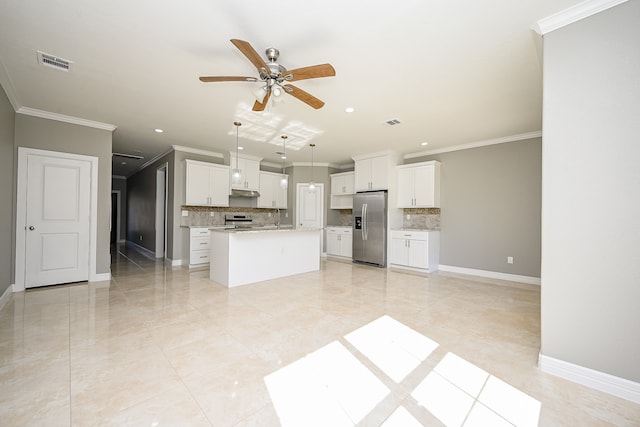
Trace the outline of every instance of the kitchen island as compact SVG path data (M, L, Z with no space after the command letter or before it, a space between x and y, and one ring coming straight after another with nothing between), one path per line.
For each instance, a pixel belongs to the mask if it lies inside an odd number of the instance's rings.
M235 229L217 229L211 230L211 238L210 279L228 287L233 287L286 276L320 270L320 229L297 229L273 227L269 228L241 230Z

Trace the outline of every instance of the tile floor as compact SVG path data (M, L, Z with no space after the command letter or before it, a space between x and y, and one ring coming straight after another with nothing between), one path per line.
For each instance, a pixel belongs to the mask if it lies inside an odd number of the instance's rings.
M171 268L121 246L112 266L112 281L51 287L14 294L0 312L0 424L8 426L87 426L91 425L136 426L421 426L443 425L640 426L640 405L580 386L539 371L536 366L540 340L540 289L528 285L487 283L481 279L440 273L427 277L334 261L323 261L321 271L230 289L208 281L208 271Z

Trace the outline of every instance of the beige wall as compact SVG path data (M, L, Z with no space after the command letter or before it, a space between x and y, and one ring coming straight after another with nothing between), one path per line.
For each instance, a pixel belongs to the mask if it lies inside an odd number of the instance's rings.
M111 182L112 133L108 131L20 114L16 114L15 129L15 147L22 147L94 156L99 159L98 170L97 256L96 265L96 274L110 273L110 226Z
M634 0L620 5L544 35L544 87L542 253L542 297L541 301L542 355L551 358L640 383L640 165L640 24L640 1Z

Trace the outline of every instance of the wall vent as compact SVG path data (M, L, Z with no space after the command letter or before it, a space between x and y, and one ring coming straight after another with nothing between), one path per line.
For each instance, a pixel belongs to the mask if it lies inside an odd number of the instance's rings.
M48 67L67 72L71 70L73 62L72 61L61 58L39 51L37 53L38 63Z
M391 126L397 125L401 123L398 119L391 119L386 121L385 120L384 124Z

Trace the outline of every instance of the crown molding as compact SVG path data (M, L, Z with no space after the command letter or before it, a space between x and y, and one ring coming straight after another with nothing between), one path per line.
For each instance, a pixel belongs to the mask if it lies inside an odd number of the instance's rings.
M175 151L184 152L194 154L204 155L206 156L218 158L223 158L224 160L224 155L220 153L206 150L189 147L177 145L172 145L172 149Z
M20 105L15 94L15 92L7 71L0 57L0 85L4 90L4 91L15 112L20 108Z
M557 13L541 19L536 22L531 28L542 36L550 32L591 16L618 5L624 3L629 0L587 0Z
M370 153L362 155L352 156L352 159L355 161L381 156L388 155L397 155L397 152L392 150L384 150L386 151L382 151L374 153Z
M317 167L334 167L329 163L323 162L313 162L313 164L310 162L294 162L290 164L292 165L290 166L308 167L312 167L310 166Z
M413 158L442 153L462 150L481 147L505 143L514 142L530 139L537 138L542 136L542 131L536 131L527 133L498 138L470 143L439 149L430 150L404 154L404 159Z
M117 126L109 124L70 116L26 107L21 107L16 110L16 113L62 122L84 126L112 132L116 130Z

